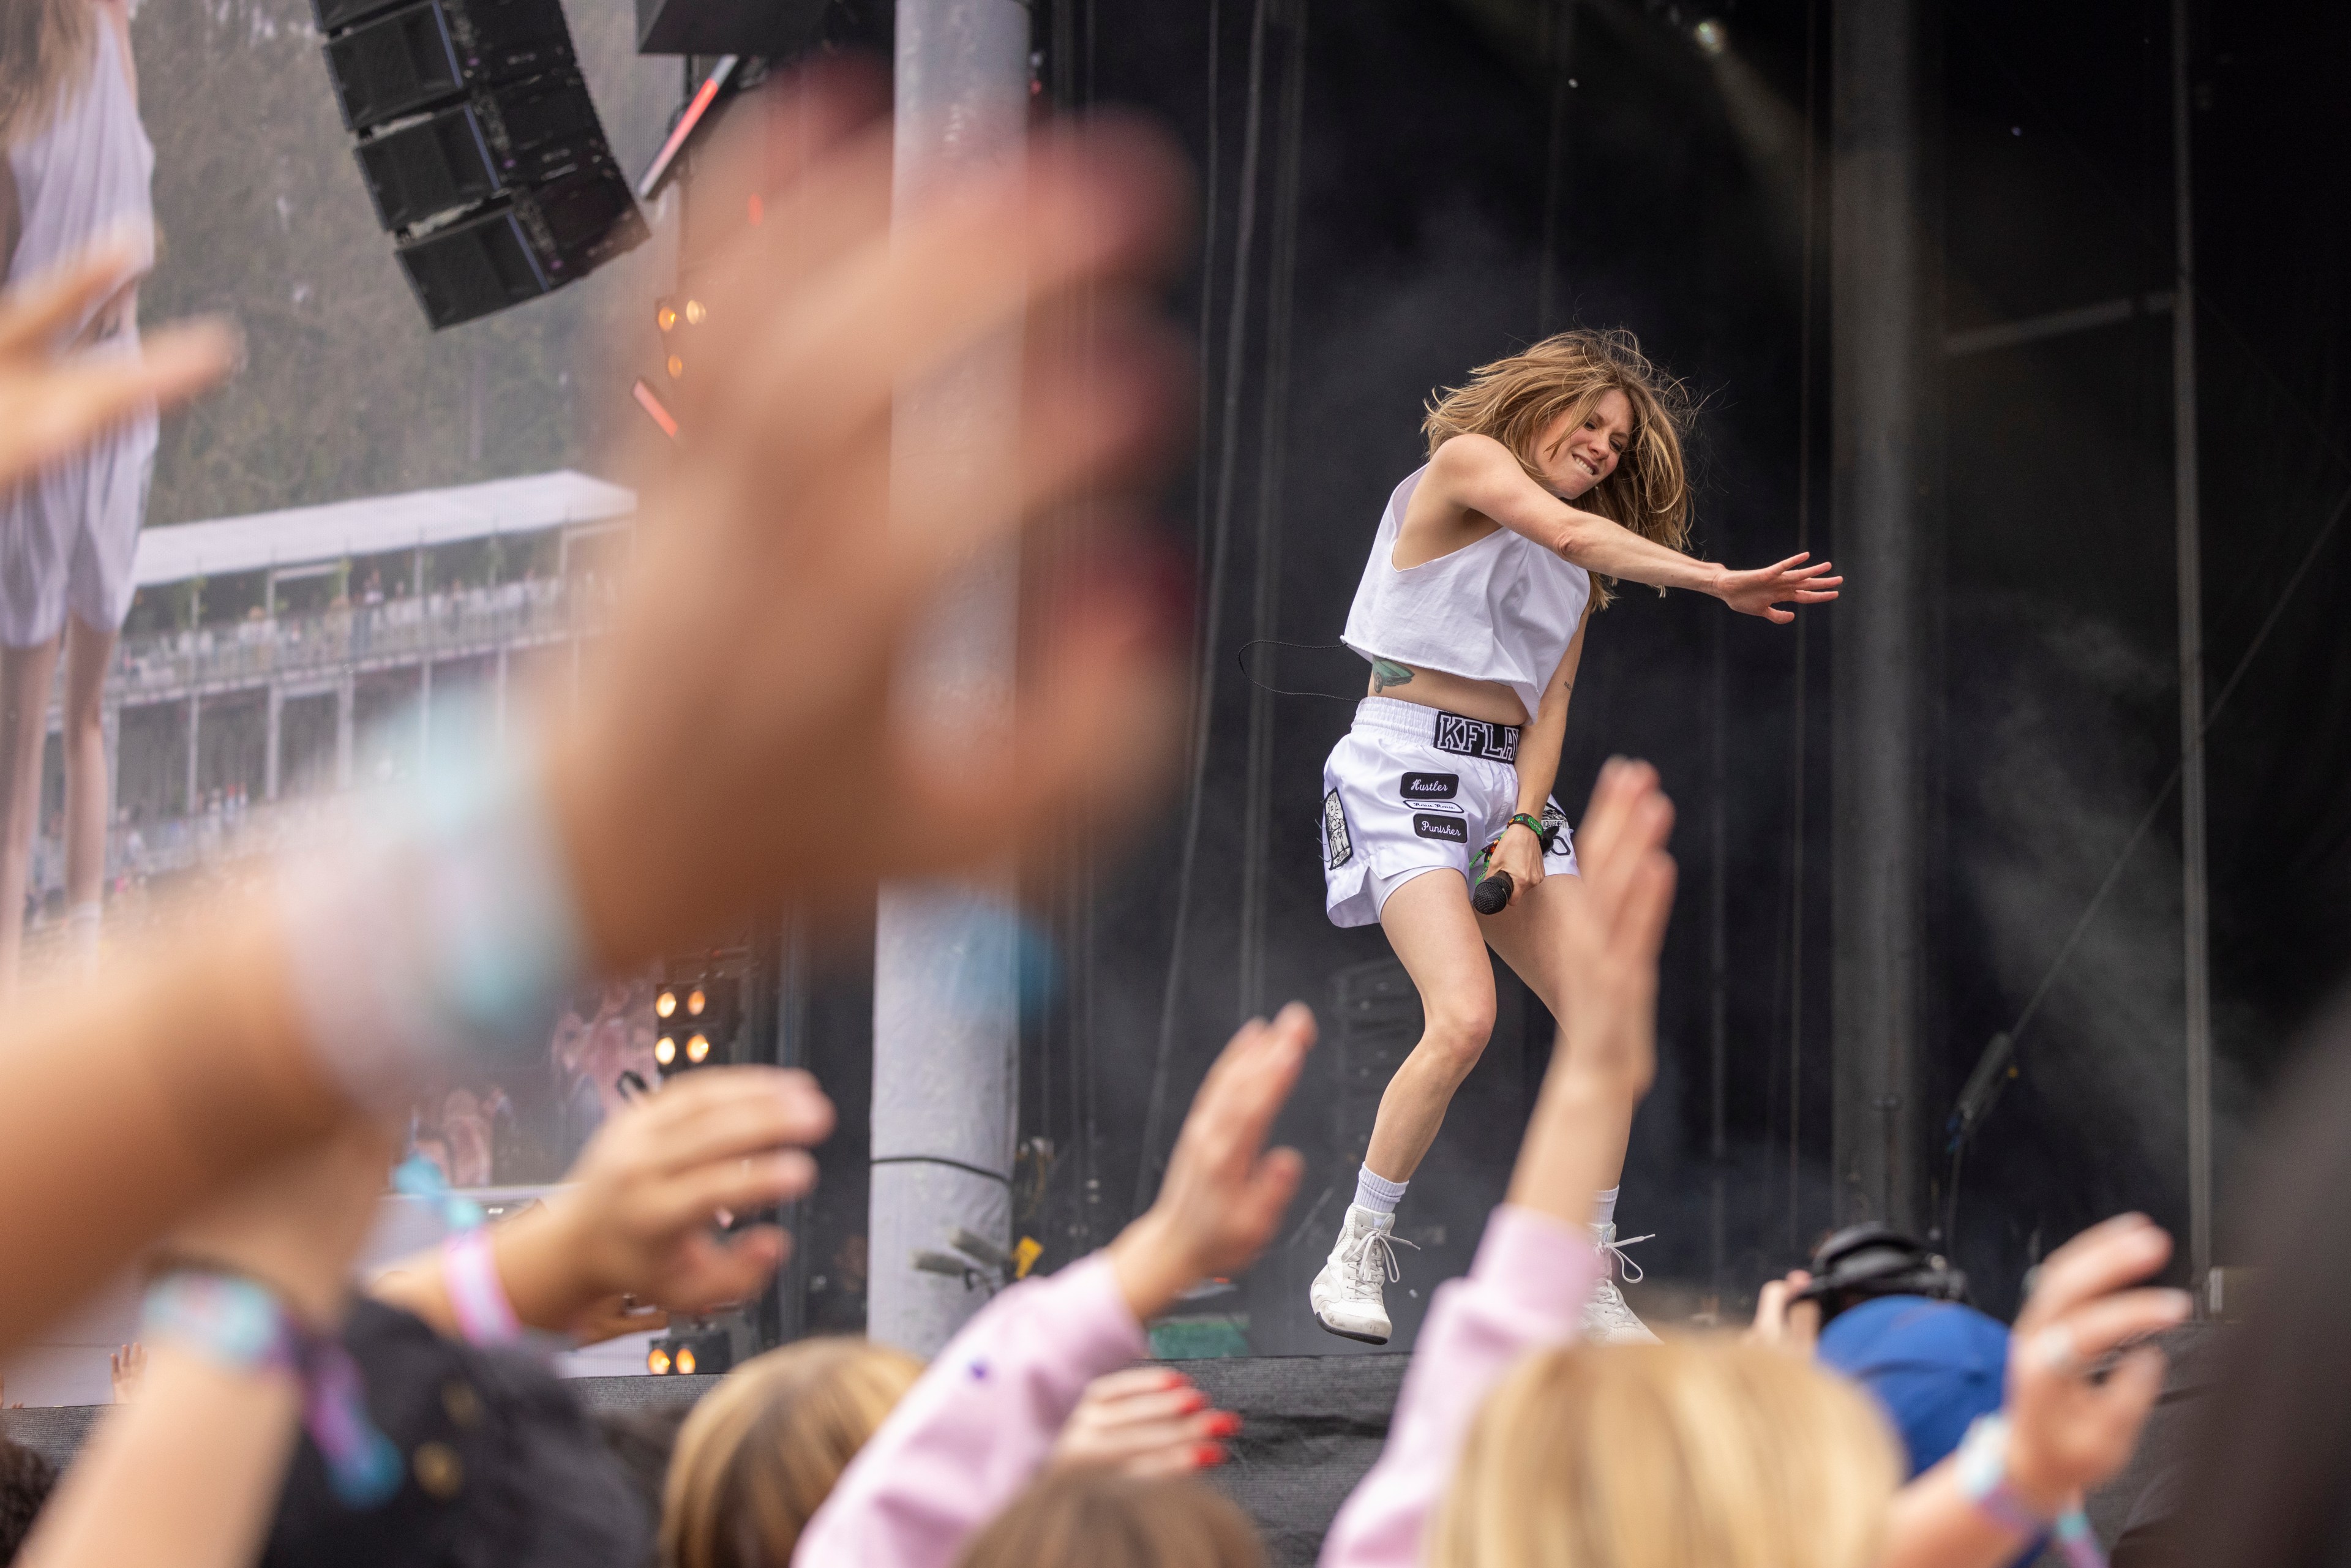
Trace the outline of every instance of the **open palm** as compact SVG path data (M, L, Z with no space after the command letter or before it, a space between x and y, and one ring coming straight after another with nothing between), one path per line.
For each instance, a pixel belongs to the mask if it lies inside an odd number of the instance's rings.
M1784 623L1794 620L1794 611L1779 608L1784 604L1810 605L1836 600L1843 578L1833 574L1833 563L1826 561L1808 565L1809 552L1801 552L1770 567L1726 573L1718 594L1732 610Z

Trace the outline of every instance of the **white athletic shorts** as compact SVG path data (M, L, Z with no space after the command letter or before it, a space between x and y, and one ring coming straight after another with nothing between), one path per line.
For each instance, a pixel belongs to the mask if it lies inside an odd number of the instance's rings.
M158 441L157 412L150 406L107 432L89 446L57 460L0 498L0 644L22 649L55 641L68 610L94 632L119 632L131 605L137 538L146 507ZM137 354L137 339L126 333L88 350L92 357Z
M1326 908L1332 924L1344 927L1375 924L1387 895L1411 877L1435 869L1452 868L1467 880L1473 859L1500 833L1516 810L1518 780L1514 766L1520 727L1499 725L1385 697L1367 697L1359 704L1352 727L1326 759L1321 833L1326 882ZM1541 818L1558 829L1555 850L1543 857L1546 874L1575 874L1577 868L1566 818L1555 801L1547 799Z

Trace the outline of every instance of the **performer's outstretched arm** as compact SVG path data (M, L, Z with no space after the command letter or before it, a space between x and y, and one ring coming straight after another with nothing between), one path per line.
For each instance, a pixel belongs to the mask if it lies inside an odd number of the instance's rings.
M1568 709L1593 610L1588 601L1583 617L1553 676L1545 687L1534 721L1524 729L1514 764L1518 782L1516 813L1540 820L1553 788L1561 759ZM1542 849L1535 832L1515 821L1501 833L1491 867L1512 875L1512 904L1543 879Z
M1426 479L1445 500L1530 538L1593 573L1664 589L1677 588L1710 594L1734 610L1784 623L1794 617L1782 603L1810 604L1834 600L1842 580L1827 561L1807 565L1808 553L1801 553L1772 566L1742 571L1694 559L1650 540L1602 516L1575 507L1553 496L1530 477L1517 456L1501 442L1481 434L1461 434L1446 441L1431 460Z

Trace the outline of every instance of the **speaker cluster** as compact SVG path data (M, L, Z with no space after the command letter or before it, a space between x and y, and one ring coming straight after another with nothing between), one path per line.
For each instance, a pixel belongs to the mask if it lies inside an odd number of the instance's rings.
M329 74L377 218L394 236L397 258L428 319L437 329L491 313L562 287L643 240L646 232L628 182L611 155L556 0L312 0Z

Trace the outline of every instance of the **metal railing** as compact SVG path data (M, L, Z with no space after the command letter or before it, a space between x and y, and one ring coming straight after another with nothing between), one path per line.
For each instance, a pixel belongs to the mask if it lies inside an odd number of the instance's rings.
M325 674L349 667L408 664L555 640L600 625L611 601L594 579L553 580L332 608L303 616L256 617L241 622L124 638L111 677L121 701Z

